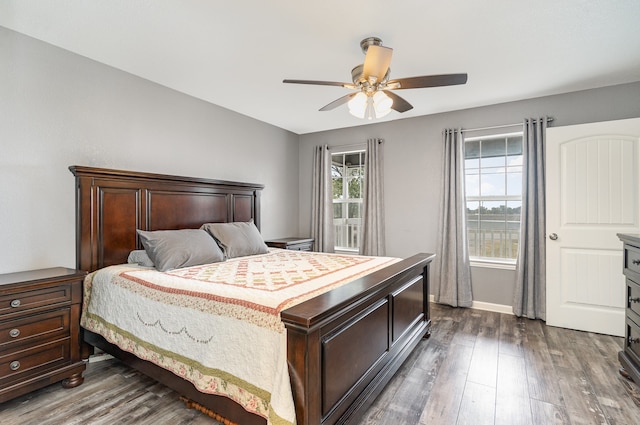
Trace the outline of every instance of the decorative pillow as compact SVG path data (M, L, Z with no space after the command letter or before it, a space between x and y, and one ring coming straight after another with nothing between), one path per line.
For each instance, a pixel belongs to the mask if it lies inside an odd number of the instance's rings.
M264 254L268 252L268 248L255 224L252 222L210 223L203 224L200 228L205 230L214 237L224 252L226 258L233 258L251 255Z
M141 266L150 267L154 267L154 263L149 257L145 250L134 250L129 253L128 259L128 264L137 264Z
M207 232L199 229L185 229L181 230L169 230L149 231L137 230L139 236L147 254L159 271L167 271L173 269L224 261L224 255L215 241Z

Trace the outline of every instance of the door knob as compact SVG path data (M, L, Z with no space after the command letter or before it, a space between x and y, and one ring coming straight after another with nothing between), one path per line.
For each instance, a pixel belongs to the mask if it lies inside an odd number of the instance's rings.
M549 236L550 239L555 241L556 240L558 239L558 235L555 233L551 233Z

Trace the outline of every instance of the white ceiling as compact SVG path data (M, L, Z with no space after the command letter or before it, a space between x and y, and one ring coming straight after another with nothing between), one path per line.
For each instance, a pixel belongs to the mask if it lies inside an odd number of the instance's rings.
M346 105L324 113L317 109L350 91L341 87L282 84L284 78L350 82L350 70L364 59L358 43L368 36L379 36L385 46L394 48L390 78L449 73L469 73L467 85L397 91L415 107L402 114L392 111L384 121L636 81L640 81L640 0L440 0L356 1L252 0L1 0L0 5L0 25L193 96L299 134L368 123L349 115Z

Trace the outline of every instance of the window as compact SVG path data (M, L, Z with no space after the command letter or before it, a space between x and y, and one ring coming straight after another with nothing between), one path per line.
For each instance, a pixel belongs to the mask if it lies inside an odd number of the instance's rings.
M518 251L522 197L522 132L513 134L465 139L465 185L467 209L467 230L471 260L515 263Z
M362 204L365 150L332 154L332 164L331 168L333 191L333 201L335 236L335 251L352 251L357 252L359 248L362 219Z

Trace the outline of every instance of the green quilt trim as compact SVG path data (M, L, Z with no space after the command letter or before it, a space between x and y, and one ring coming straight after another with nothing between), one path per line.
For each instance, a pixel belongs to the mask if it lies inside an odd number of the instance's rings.
M170 359L176 360L205 375L215 377L221 379L238 387L252 394L268 403L271 396L270 392L254 385L234 375L220 369L208 367L192 359L154 345L140 339L134 335L106 321L102 318L92 313L86 312L87 317L99 323L110 331L128 339L148 350Z

